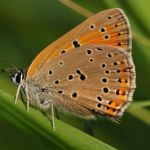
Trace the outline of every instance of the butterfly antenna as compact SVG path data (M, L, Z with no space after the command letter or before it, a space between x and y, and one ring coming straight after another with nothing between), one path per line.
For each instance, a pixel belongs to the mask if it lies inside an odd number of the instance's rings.
M12 72L10 71L15 69L17 72L18 68L10 62L8 62L10 61L2 57L0 57L1 60L8 64L10 68L2 69L1 72L7 72L7 71L11 73Z

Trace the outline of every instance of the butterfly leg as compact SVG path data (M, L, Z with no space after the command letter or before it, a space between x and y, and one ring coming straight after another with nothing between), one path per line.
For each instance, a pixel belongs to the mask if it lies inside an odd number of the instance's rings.
M27 100L26 103L26 109L28 113L29 111L29 106L30 102L29 104L30 99L29 98L29 93L28 95L29 91L28 86L26 86L25 91Z
M15 98L15 104L17 104L17 102L19 94L22 84L18 84L20 85L18 86Z
M52 126L53 130L55 130L55 126L54 113L54 105L52 101L51 106L51 110L52 122Z
M20 80L20 84L18 86L15 98L15 105L17 102L20 90L23 84L23 75L21 73Z

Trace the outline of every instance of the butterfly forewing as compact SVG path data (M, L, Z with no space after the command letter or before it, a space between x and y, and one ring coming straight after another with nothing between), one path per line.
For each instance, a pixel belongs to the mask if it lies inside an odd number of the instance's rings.
M89 18L85 21L69 32L50 45L41 52L34 60L30 66L27 73L27 78L33 78L36 74L43 66L46 63L69 51L74 50L78 47L83 46L97 44L103 44L110 45L116 47L124 48L124 50L128 50L128 52L131 48L131 33L129 24L128 20L126 16L122 10L117 8L118 9L113 9L105 10Z
M34 82L38 84L41 88L45 88L49 87L54 93L53 99L55 99L55 104L65 108L81 116L88 117L93 116L95 113L106 114L114 117L121 116L124 110L129 103L132 99L132 95L135 87L135 74L134 65L132 61L131 54L123 49L105 45L94 45L90 46L81 46L50 61L44 64L42 68L36 75Z

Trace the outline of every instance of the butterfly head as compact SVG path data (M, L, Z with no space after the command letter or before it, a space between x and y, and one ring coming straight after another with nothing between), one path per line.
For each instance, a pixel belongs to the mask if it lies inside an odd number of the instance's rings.
M1 57L0 58L0 59L9 65L9 68L2 69L1 72L9 72L9 75L11 79L13 82L14 83L17 85L19 85L21 83L25 76L24 77L24 73L22 69L19 69L7 60Z
M14 84L15 83L17 85L19 85L22 81L24 79L24 75L23 70L19 69L21 70L18 70L14 73L11 72L10 76Z

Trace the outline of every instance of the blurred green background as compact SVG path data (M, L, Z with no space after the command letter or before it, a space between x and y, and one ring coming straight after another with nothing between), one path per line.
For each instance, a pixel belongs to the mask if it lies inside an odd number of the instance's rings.
M133 106L130 107L123 117L120 126L104 119L95 121L87 121L77 118L75 118L63 113L59 114L61 120L98 139L118 149L124 149L122 150L130 149L132 150L150 149L150 110L146 102L150 102L149 86L150 88L150 21L149 16L150 4L150 0L81 0L75 0L75 2L82 7L94 13L98 12L105 9L116 7L122 8L126 13L130 21L133 33L133 56L136 67L137 75L137 88L134 97ZM61 3L60 1L56 0L0 0L0 56L9 60L19 68L27 69L34 58L41 50L74 27L86 19L86 17ZM60 143L53 140L53 136L49 139L38 132L34 130L34 126L32 126L32 121L26 118L20 116L20 119L16 119L15 117L25 109L21 103L17 107L21 107L20 111L13 105L7 108L11 113L5 112L3 105L0 104L0 150L37 149L74 149L76 148L64 146L66 141L63 141L63 138L59 138L59 133L57 136L57 130L49 136L55 135L54 138L60 139ZM10 81L7 74L3 73L0 73L0 89L1 89L13 95L16 93L16 88ZM65 130L69 137L69 129L64 124L63 129L61 126L59 132L63 132ZM0 69L9 67L4 62L0 61ZM138 104L138 108L133 108L134 104ZM82 139L85 144L87 139ZM41 115L41 121L45 118ZM26 121L31 122L31 124L25 123ZM39 115L41 113L36 112L34 113ZM77 146L79 141L75 141ZM80 149L84 149L84 145ZM1 104L4 101L0 101Z

